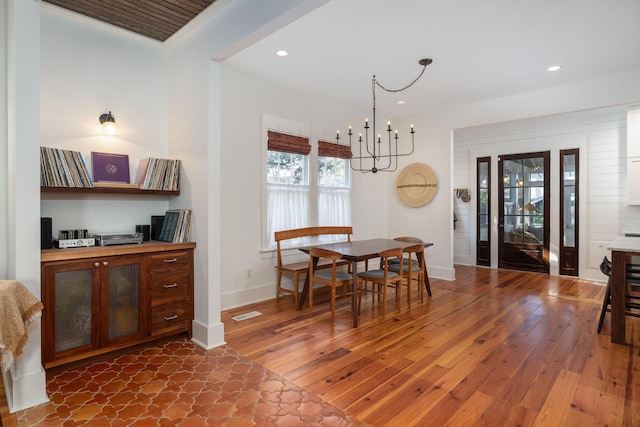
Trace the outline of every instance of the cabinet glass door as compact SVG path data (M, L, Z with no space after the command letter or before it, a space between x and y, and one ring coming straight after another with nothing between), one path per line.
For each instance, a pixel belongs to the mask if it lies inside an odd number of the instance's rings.
M103 339L110 345L129 338L134 335L140 335L143 331L141 313L141 259L128 259L110 260L103 266L102 292L103 298L102 304L103 308Z
M55 273L55 353L58 353L91 345L94 343L93 336L93 325L99 320L94 316L93 307L92 269L87 269L80 270L59 272Z

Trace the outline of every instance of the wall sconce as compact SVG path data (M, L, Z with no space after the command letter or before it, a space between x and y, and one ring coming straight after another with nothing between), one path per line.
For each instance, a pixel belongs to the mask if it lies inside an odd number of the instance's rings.
M102 130L105 135L113 136L118 135L118 126L115 121L115 119L110 110L108 113L99 115L99 120L102 125Z

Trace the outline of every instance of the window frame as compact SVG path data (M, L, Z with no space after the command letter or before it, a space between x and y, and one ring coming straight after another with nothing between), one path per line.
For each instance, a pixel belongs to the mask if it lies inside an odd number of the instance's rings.
M315 137L314 136L310 125L263 114L262 119L261 170L261 188L262 195L261 212L261 252L272 252L276 250L273 234L269 229L268 195L269 185L267 176L268 170L268 132L272 131L309 138L311 146L311 151L306 157L306 167L308 191L308 201L307 226L319 225L319 200L321 188L330 189L349 190L349 217L345 220L349 223L337 225L351 225L352 220L351 216L350 201L352 185L350 164L345 159L345 187L332 187L319 185L319 159L318 148L321 142L327 139ZM299 243L288 248L298 247ZM328 135L330 132L322 132Z

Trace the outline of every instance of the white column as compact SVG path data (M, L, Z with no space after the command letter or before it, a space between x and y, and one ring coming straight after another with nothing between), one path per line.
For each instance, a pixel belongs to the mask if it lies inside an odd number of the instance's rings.
M7 58L7 217L8 226L7 247L7 276L24 284L36 297L40 297L40 247L39 243L40 215L39 165L40 125L40 1L6 0ZM46 378L41 361L41 341L40 322L36 321L31 327L28 341L21 356L17 358L14 367L4 375L7 398L10 413L48 401L46 394Z

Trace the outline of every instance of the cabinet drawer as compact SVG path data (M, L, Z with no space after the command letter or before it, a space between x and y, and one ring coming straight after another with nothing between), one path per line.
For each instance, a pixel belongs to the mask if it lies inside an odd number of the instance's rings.
M149 257L150 263L150 270L154 272L159 271L182 269L188 269L191 259L191 252L185 251L177 251L175 252L166 252L152 255Z
M180 269L176 271L170 271L163 273L159 273L153 272L151 275L151 297L153 306L157 300L161 300L175 298L185 298L189 296L189 271Z
M152 308L152 334L157 334L163 332L170 332L185 331L189 329L189 324L191 321L191 314L189 309L190 305L190 301L183 301L164 305Z

